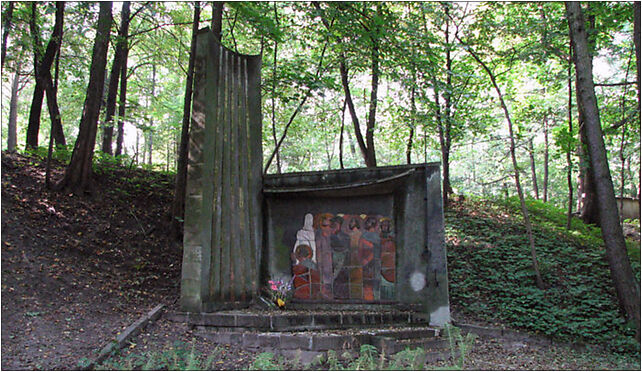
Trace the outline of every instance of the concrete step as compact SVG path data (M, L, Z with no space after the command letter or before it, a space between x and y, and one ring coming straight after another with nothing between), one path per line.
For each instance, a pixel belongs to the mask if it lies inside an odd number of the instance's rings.
M428 327L418 327L414 330L410 327L396 328L333 330L294 332L222 331L209 327L199 326L196 330L198 334L218 344L236 344L248 349L259 349L267 351L280 350L323 351L333 350L338 352L346 350L359 350L361 345L368 344L375 346L379 350L391 355L408 347L414 348L419 347L436 349L448 346L446 341L438 337L439 333L436 329Z
M371 328L389 326L418 326L427 325L429 321L429 315L412 311L336 311L338 310L312 312L304 310L300 311L258 311L238 310L236 311L222 311L214 313L192 313L178 312L167 314L167 318L173 321L184 322L194 326L200 326L213 327L224 330L275 331L298 331L344 329L359 328Z

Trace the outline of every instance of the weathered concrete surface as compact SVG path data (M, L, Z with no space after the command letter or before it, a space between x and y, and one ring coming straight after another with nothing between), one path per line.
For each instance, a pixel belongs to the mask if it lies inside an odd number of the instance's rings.
M429 315L431 324L442 325L450 320L447 265L444 238L444 224L439 167L436 163L419 165L317 172L308 172L266 176L264 180L265 206L265 242L262 254L262 277L264 282L269 278L292 277L290 255L304 215L328 212L332 214L359 213L392 217L396 242L396 273L394 302L401 304L420 304L420 311ZM330 301L326 303L341 303L341 301Z
M246 56L235 53L221 46L208 28L198 32L196 43L195 82L189 148L184 229L184 249L181 285L181 308L185 311L211 311L222 308L247 306L258 292L259 287L258 266L262 235L261 191L262 183L261 163L260 56Z

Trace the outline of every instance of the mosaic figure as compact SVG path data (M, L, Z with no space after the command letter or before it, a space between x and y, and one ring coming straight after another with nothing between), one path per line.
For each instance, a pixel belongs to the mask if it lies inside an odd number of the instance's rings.
M354 215L323 213L313 215L309 213L304 218L305 222L303 228L298 231L295 247L292 253L292 271L294 279L294 297L298 299L321 300L353 300L370 302L380 300L395 300L395 258L396 252L395 239L391 218L375 215Z
M381 295L381 299L390 300L394 299L394 285L396 276L395 265L396 246L395 245L394 234L392 231L392 222L389 218L385 217L380 220L381 238L381 282L380 287Z
M367 301L373 301L379 298L379 275L381 268L380 254L381 250L381 240L380 236L376 231L377 223L377 219L373 217L368 217L365 222L365 230L359 242L359 257L360 263L363 268L363 299Z
M332 229L332 220L334 216L329 213L322 213L318 219L318 228L315 233L317 252L318 256L317 261L321 281L320 294L322 299L331 299L332 297L333 267L331 241Z

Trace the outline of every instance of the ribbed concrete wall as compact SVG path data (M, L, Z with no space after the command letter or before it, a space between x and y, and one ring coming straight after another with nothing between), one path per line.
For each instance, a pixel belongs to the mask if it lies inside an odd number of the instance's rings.
M203 29L197 37L194 92L190 135L183 245L184 250L181 285L181 306L184 311L211 311L219 308L245 304L258 292L258 264L262 238L261 203L262 173L260 90L260 56L248 56L235 53L222 46L208 29Z

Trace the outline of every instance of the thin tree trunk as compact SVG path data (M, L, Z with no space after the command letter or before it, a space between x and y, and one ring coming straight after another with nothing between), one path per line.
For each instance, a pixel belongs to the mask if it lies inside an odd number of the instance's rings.
M369 107L368 116L366 124L366 144L367 148L366 163L367 167L375 167L377 166L374 142L374 132L376 120L376 115L378 96L379 74L380 76L379 63L379 42L376 35L371 36L373 51L372 49L371 78L371 87Z
M583 110L590 157L598 196L597 200L600 210L599 216L602 233L606 248L606 253L620 306L628 321L632 321L636 324L638 342L640 338L640 288L637 282L628 257L625 241L619 220L615 195L607 159L597 102L594 89L591 57L589 51L588 38L584 19L579 2L566 2L566 11L575 54L576 76L576 93Z
M124 60L130 17L130 1L125 1L122 6L120 26L116 44L109 80L105 113L105 117L103 125L103 133L102 152L112 155L113 129L113 120L116 109L116 100L118 92L119 78L121 75L121 66Z
M110 32L110 28L112 21L112 2L100 2L100 8L90 70L89 82L77 139L74 148L70 162L61 181L55 188L71 190L75 192L83 192L89 188L92 174L93 151L95 146L97 127L105 79L105 71Z
M287 134L288 130L290 126L293 122L295 118L301 110L310 96L312 92L312 87L310 87L305 94L297 107L290 117L284 128L283 132L275 148L268 159L264 167L263 173L266 174L269 167ZM318 79L321 71L326 50L328 45L328 41L326 40L320 56L316 71L315 78Z
M139 159L139 149L140 135L140 131L137 127L136 130L136 136L135 147L134 160L137 165L140 164Z
M52 127L51 129L55 139L56 146L66 146L66 142L57 100L57 96L59 80L59 69L60 55L61 41L57 46L57 50L56 50L54 67L55 73L53 82L47 86L46 91Z
M449 158L451 146L452 112L452 60L450 42L450 15L449 11L451 5L447 3L442 3L446 17L444 34L444 38L446 47L446 88L444 92L444 98L445 110L442 122L446 125L443 129L442 155L443 177L443 205L444 209L448 209L449 200L449 196L453 191L450 183L449 164L450 166Z
M348 71L347 67L344 62L345 58L342 53L340 57L340 72L342 84L344 90L345 100L352 120L355 136L360 150L363 157L366 162L366 166L372 166L367 164L368 154L368 150L361 131L358 116L357 116L349 85L348 75Z
M176 176L175 181L174 196L172 206L172 217L170 234L178 240L181 236L185 202L187 165L188 153L189 129L191 114L191 107L193 87L193 77L195 61L196 47L196 37L199 29L200 13L200 4L197 0L194 4L194 11L192 29L192 34L184 100L184 108L183 115Z
M406 160L407 164L412 164L412 152L413 140L416 123L416 109L415 96L416 92L415 79L413 79L413 85L411 89L410 101L411 105L410 132L408 138L406 149Z
M276 158L277 172L279 174L282 172L281 168L280 155L278 149L276 148L278 143L276 131L276 102L275 104L276 96L277 74L277 62L278 42L275 38L274 44L273 59L272 91L271 104L272 133L275 147ZM276 1L274 4L274 12L275 22L278 29L278 15Z
M145 144L147 149L148 157L148 162L147 162L150 166L153 165L152 153L153 151L153 144L154 122L154 117L150 114L149 130L148 130ZM151 111L155 99L156 77L156 66L154 63L152 66L152 88L151 95L148 108Z
M16 70L15 70L11 87L11 93L9 114L7 146L8 152L12 153L16 151L17 145L17 122L18 104L19 82L20 75L19 74L21 67L22 63L21 59L16 62Z
M40 39L36 21L37 9L37 3L33 2L31 9L32 12L29 24L33 40L34 50L34 71L36 83L34 89L27 131L26 146L27 149L32 148L34 149L38 147L38 138L40 126L40 117L42 110L42 104L47 85L51 84L51 68L62 37L64 10L65 2L56 2L56 11L55 22L52 34L45 51L44 55L40 55ZM50 104L56 104L56 109L53 114L50 110L52 122L58 120L55 114L57 110L57 105L55 100Z
M641 108L641 98L642 100L641 91L641 58L640 53L641 45L641 19L640 21L641 13L641 1L634 1L634 38L636 61L636 70L637 74L636 79L637 83L638 103L638 112Z
M539 192L536 173L536 164L534 155L534 151L533 138L530 138L528 144L528 149L530 161L531 169L531 174L533 186L533 190L535 199L539 200Z
M373 48L371 55L371 73L372 77L371 88L371 96L366 125L366 134L365 141L362 134L358 117L355 109L349 84L349 79L348 68L346 65L346 59L344 54L340 52L339 61L339 68L347 106L352 120L356 139L364 160L367 167L376 167L376 158L374 150L374 127L376 116L377 94L379 74L379 60L378 41L375 36L372 36ZM320 19L328 31L332 32L331 26L323 14ZM322 14L324 12L317 1L312 1L313 6ZM337 44L342 44L341 40L337 38Z
M66 146L66 141L64 135L59 108L57 101L57 92L54 84L51 78L50 74L45 78L46 82L45 91L47 99L47 104L50 115L51 127L51 132L53 137L55 141L56 146Z
M343 156L344 152L343 151L344 133L345 125L345 117L346 103L345 99L344 99L341 112L341 127L339 145L339 154L340 168L344 170Z
M12 24L13 12L14 6L14 2L10 0L7 11L4 16L4 20L2 40L1 53L1 68L3 69L6 58L6 46L8 37Z
M127 42L124 45L124 53L123 60L120 67L120 83L119 102L118 119L117 136L115 156L119 156L123 153L124 131L124 123L126 111L126 107L127 79L128 81L127 70L128 56L129 48Z
M529 214L527 209L519 175L519 170L515 150L516 149L512 121L507 107L504 100L501 90L497 84L495 76L482 60L475 54L471 47L466 49L472 57L478 62L488 75L497 94L507 122L509 132L510 144L510 152L513 166L515 183L526 228L530 246L532 267L534 271L536 284L538 288L543 289L546 287L541 275L538 262ZM460 42L464 43L458 38Z
M548 189L549 167L549 141L548 134L549 130L548 113L544 119L544 160L543 165L544 169L543 184L543 201L546 202L548 201Z
M572 168L571 149L569 145L566 152L567 168L568 201L567 220L566 229L570 231L572 218L573 200ZM572 67L573 55L572 46L569 42L568 78L568 124L569 136L573 136L572 113Z

